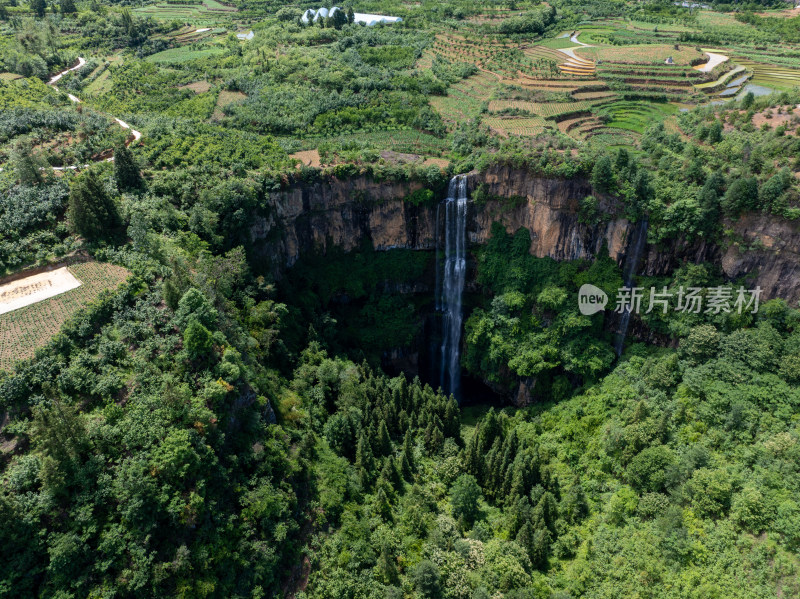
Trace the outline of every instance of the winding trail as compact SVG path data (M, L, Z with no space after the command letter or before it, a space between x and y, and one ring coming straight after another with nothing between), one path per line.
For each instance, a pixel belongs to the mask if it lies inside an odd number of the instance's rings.
M580 46L588 47L592 47L590 45L579 41L577 37L579 33L580 32L574 32L572 36L570 37L570 41Z
M75 71L83 67L87 61L82 57L78 57L78 64L54 75L48 82L56 91L59 91L55 84L66 74L70 72ZM133 137L133 141L138 141L142 137L142 133L137 130L133 129L130 125L118 118L112 117L123 129L129 129ZM82 101L77 97L68 93L67 95L71 102L76 103L81 103ZM113 157L107 160L113 161Z
M56 74L48 80L47 84L57 91L61 91L54 85L65 75L70 72L78 70L87 64L87 60L82 57L78 57L78 63L74 66L64 70ZM116 117L110 117L123 129L129 130L133 138L131 141L137 141L141 139L142 135L140 131L134 129L127 123ZM49 168L54 171L58 171L75 170L83 168L88 168L90 164L79 165L52 167ZM67 93L69 100L74 103L83 103L80 99L72 94ZM107 162L114 162L114 156L104 160ZM126 146L131 142L126 141ZM5 169L0 168L0 173ZM41 167L44 170L48 167Z
M54 75L47 83L56 91L60 91L55 84L67 73L81 69L87 63L86 59L82 57L78 57L78 63L74 66L64 70ZM132 128L129 124L116 117L110 117L123 129L129 130L133 138L132 140L126 141L126 145L133 141L138 141L142 136L141 132ZM55 167L50 167L54 171L76 170L80 168L88 168L90 164L78 165ZM76 104L83 102L73 94L67 93L69 100ZM107 162L111 162L115 160L113 156L104 160Z
M64 75L70 72L75 71L81 68L86 64L86 60L82 57L78 57L78 64L74 66L56 74L46 83L52 86L57 90L59 89L55 85Z

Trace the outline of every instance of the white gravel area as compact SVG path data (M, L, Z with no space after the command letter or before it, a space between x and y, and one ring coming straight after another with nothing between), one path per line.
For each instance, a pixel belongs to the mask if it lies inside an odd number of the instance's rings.
M61 294L65 292L78 287L82 284L65 266L55 270L34 275L5 284L0 286L0 315L44 300Z

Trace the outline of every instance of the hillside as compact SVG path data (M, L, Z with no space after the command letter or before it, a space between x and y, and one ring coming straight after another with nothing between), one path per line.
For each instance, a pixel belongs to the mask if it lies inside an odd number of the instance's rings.
M331 6L248 0L214 1L0 0L0 598L573 599L755 599L797 596L800 543L800 275L800 15L782 3L565 2L368 1Z

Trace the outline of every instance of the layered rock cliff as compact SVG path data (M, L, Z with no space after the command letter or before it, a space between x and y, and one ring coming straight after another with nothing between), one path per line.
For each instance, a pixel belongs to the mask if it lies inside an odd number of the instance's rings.
M795 307L800 299L800 240L800 224L795 221L781 221L770 215L758 214L743 215L736 223L728 223L732 234L728 246L721 253L721 265L724 273L731 278L745 277L751 280L750 285L759 285L762 289L764 298L783 298Z
M295 263L302 254L313 251L325 252L335 246L349 252L367 243L377 250L393 249L434 250L442 221L437 217L437 204L417 206L403 200L423 185L418 182L379 182L360 177L347 180L332 179L292 187L270 195L261 216L255 219L251 229L255 259L276 276ZM531 233L531 254L558 260L592 259L605 244L611 257L622 265L631 249L634 226L624 218L622 207L615 199L598 194L585 179L560 180L540 177L502 165L483 173L468 174L469 195L480 198L468 204L467 238L473 246L487 242L493 223L500 223L511 234L524 227ZM800 298L800 224L782 221L767 215L748 215L724 225L729 232L724 245L676 240L665 246L647 246L638 270L649 275L667 275L686 262L711 262L719 265L727 278L734 279L747 275L748 285L762 287L762 299L781 297L794 305ZM413 348L387 348L387 365L392 370L419 372L424 366L424 341ZM604 217L596 224L586 224L581 220L580 201L593 194ZM529 385L523 379L508 399L522 404L531 401ZM433 295L433 281L420 280L401 293ZM629 334L656 342L648 330L633 322ZM614 327L613 317L608 325Z
M336 247L349 251L368 241L377 251L396 248L434 250L437 236L436 205L414 206L402 200L423 186L419 181L377 182L364 176L346 180L333 179L295 186L269 195L263 216L257 217L250 230L257 257L274 276L294 264L302 253ZM548 179L506 166L497 166L484 173L469 173L468 185L471 193L480 186L488 200L470 203L467 229L469 242L480 245L488 240L493 222L500 222L509 233L524 227L531 232L531 254L565 260L591 258L606 244L611 257L621 264L627 252L633 227L622 215L621 206L613 199L598 194L585 179ZM640 269L650 275L667 274L683 263L709 261L720 265L725 275L732 279L748 274L752 285L760 285L764 298L780 297L794 304L800 299L800 278L795 276L800 264L800 224L765 215L747 215L726 226L732 231L731 240L725 247L704 243L688 243L678 240L665 247L648 246ZM598 198L606 217L600 224L584 224L580 218L580 200L591 194Z
M350 251L368 240L376 250L399 248L431 251L436 247L437 206L414 206L402 200L422 186L419 182L374 182L362 177L344 181L334 179L305 186L298 186L269 195L266 216L257 217L251 228L251 236L260 258L270 261L270 268L275 274L294 263L303 252L337 247ZM540 257L548 256L560 260L592 258L605 242L612 257L618 260L623 258L630 225L626 219L615 217L600 225L586 225L579 221L579 201L593 191L586 180L563 180L534 177L524 171L499 166L483 174L470 173L468 183L471 192L482 184L490 199L482 203L470 203L467 230L470 243L481 244L487 242L493 222L499 222L511 233L523 227L531 231L531 252ZM620 207L607 197L602 204L603 209L615 215Z

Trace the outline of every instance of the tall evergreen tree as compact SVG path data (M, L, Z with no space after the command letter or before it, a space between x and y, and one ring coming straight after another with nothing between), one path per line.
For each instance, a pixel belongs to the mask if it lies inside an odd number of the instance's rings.
M18 142L15 146L11 153L10 160L12 166L12 170L17 180L22 184L32 186L41 184L43 179L40 160L33 152L29 143L25 142Z
M131 151L124 143L117 145L114 151L114 175L119 191L128 190L137 188L141 186L142 180L139 168ZM73 0L64 0L70 2Z
M73 14L77 12L77 9L74 0L61 0L60 6L60 10L62 14Z
M31 0L31 9L37 17L41 18L45 15L47 7L46 0Z
M385 421L381 421L378 431L376 454L383 456L388 456L391 452L391 441Z
M349 22L348 16L340 9L336 10L331 18L331 24L335 29L340 30L343 26Z
M597 189L601 191L609 191L613 187L615 179L611 161L609 157L603 154L596 162L593 169L591 179L592 185Z
M387 543L383 543L381 547L381 551L378 563L378 569L384 584L396 584L398 581L398 574L395 559L391 552Z
M401 463L403 475L407 480L411 480L414 471L416 467L414 459L413 447L410 430L407 430L404 438L403 447L403 452L401 458Z
M479 512L479 502L482 496L481 489L476 480L472 475L466 474L462 474L455 482L451 490L451 498L453 517L458 519L462 519L468 525L472 525Z
M90 170L76 180L71 187L68 208L68 219L71 230L91 241L106 237L121 225L121 221L115 203L103 187L102 183L94 172Z
M369 489L374 479L375 461L370 447L363 433L359 438L357 446L355 464L359 471L359 477L363 488Z

